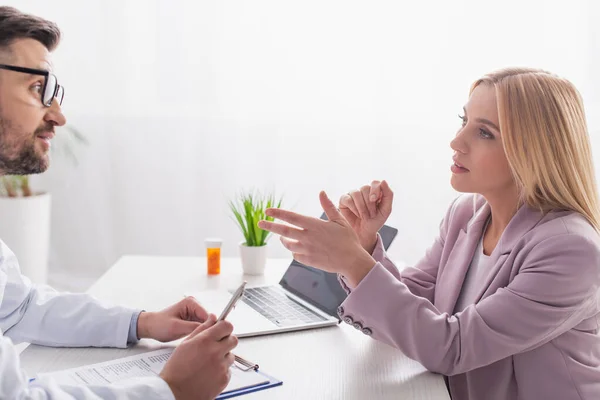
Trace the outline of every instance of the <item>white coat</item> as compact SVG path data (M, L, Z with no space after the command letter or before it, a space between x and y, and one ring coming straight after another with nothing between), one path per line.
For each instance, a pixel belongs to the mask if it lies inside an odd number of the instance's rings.
M16 257L4 243L0 241L0 399L125 399L175 399L166 382L158 377L134 379L114 386L61 386L50 378L39 378L30 382L28 377L21 368L19 356L13 343L27 342L40 345L60 347L126 347L132 317L134 310L104 305L89 295L83 294L60 293L47 286L32 285L31 281L21 274Z

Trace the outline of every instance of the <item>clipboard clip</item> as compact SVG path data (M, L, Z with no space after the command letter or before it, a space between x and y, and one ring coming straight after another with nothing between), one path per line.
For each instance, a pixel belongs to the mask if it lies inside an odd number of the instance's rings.
M255 370L256 372L259 368L259 365L251 362L239 356L234 354L235 360L234 365L239 369L245 372L251 370Z

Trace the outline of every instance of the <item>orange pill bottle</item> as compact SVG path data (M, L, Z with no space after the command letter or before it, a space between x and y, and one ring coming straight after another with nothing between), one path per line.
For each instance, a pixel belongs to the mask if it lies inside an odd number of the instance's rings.
M211 238L205 240L207 263L207 275L219 275L221 268L220 264L221 260L221 250L222 240L217 238Z

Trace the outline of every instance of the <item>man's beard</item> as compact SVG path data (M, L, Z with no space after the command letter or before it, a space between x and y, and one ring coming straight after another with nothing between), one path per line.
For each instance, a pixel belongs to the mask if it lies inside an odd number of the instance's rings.
M48 154L38 154L35 147L36 143L36 139L39 134L53 130L53 124L45 124L40 127L25 140L18 142L13 139L8 137L11 124L4 120L0 119L0 173L4 175L22 175L37 174L46 171L49 165L49 158Z

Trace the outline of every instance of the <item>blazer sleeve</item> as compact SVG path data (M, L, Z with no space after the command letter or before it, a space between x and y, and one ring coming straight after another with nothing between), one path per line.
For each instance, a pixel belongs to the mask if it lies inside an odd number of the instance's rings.
M548 342L574 327L598 312L598 292L600 277L600 250L597 244L585 237L568 233L546 238L534 246L524 260L519 272L508 286L500 289L494 294L454 315L439 312L427 298L416 296L407 285L393 275L379 262L347 298L342 305L343 313L372 331L373 337L396 347L431 371L449 375L460 374L492 363L515 354L531 350Z
M382 240L379 234L376 246L371 256L379 263L397 280L405 284L408 289L415 295L424 298L433 303L438 271L448 229L456 206L457 200L455 199L448 209L445 216L440 224L439 233L432 245L427 250L425 256L412 267L407 267L400 271L388 256L384 248ZM348 294L353 290L343 276L339 276L340 283L344 289Z

